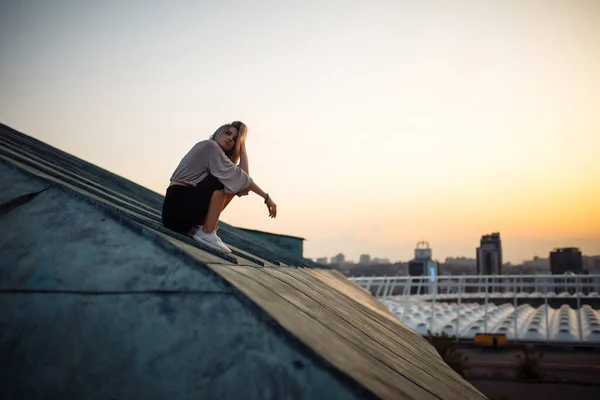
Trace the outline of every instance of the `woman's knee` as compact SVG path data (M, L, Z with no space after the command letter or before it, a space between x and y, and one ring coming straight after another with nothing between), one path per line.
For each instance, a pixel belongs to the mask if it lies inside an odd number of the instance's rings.
M225 197L226 195L224 189L218 189L213 191L212 197L218 196L219 197Z

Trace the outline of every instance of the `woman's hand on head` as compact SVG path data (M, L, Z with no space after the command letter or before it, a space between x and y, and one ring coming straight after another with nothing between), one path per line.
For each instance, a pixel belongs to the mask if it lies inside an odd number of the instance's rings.
M266 203L266 205L269 211L269 217L274 218L276 217L277 213L277 207L274 201L269 197L269 198Z

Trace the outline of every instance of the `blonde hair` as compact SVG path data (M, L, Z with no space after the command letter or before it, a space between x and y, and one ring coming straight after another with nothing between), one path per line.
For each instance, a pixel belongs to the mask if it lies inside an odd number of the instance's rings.
M217 141L221 134L231 127L237 128L238 135L234 149L228 152L225 152L226 156L235 164L237 164L240 158L241 150L242 145L245 143L247 132L247 126L243 122L239 121L235 121L231 123L223 125L217 129L213 135L209 139Z

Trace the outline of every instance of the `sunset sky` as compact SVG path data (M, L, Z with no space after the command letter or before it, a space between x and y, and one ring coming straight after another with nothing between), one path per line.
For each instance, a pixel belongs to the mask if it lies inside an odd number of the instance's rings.
M0 1L0 122L163 194L179 161L196 142L207 138L223 123L242 119L247 125L251 177L278 203L278 219L270 219L261 198L255 195L233 200L221 219L236 226L305 237L305 257L333 256L341 252L354 261L363 253L395 261L411 259L416 242L427 239L437 260L453 255L474 257L481 235L500 231L506 261L517 262L538 255L546 258L553 247L577 246L587 255L600 254L600 0L445 1L195 1L121 0L109 1Z

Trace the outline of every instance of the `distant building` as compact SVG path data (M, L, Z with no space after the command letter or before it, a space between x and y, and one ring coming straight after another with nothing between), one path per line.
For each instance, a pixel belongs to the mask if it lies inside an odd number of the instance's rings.
M359 258L359 264L364 265L369 265L371 261L370 259L370 255L368 254L361 254Z
M408 271L410 276L421 277L425 277L427 278L422 280L420 285L413 283L411 286L411 294L424 294L429 293L429 282L434 282L438 274L438 270L439 268L438 263L432 260L432 252L427 242L422 241L417 243L417 246L415 250L415 258L408 263Z
M590 271L590 273L596 274L600 272L600 256L583 256L583 266L584 270L586 270Z
M321 257L316 259L316 263L324 265L327 265L329 263L328 258L329 257Z
M579 274L583 273L583 259L582 254L578 248L558 248L550 253L550 269L552 274L557 274L562 275L568 272Z
M500 233L491 233L493 234L481 236L480 247L478 247L476 251L477 257L477 271L478 275L500 275L502 272L502 248L501 244Z
M532 260L525 261L524 260L522 265L525 266L529 266L545 268L549 268L550 262L549 258L541 258L537 256L534 256Z
M379 265L382 264L390 264L390 260L386 258L379 258L375 257L371 262L373 264Z
M550 273L550 258L541 258L536 256L531 260L523 261L521 268L524 270L532 270L536 273L544 273L546 274Z
M331 258L331 264L335 264L342 265L345 263L345 255L341 253L339 253L339 254Z
M459 257L447 257L443 263L447 266L458 266L471 267L475 268L477 265L477 261L475 258Z

